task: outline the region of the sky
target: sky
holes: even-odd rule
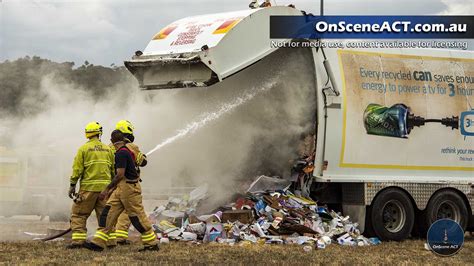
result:
[[[136,50],[143,50],[153,35],[165,26],[174,21],[188,16],[248,9],[249,0],[102,0],[0,0],[0,62],[26,56],[36,55],[59,62],[73,61],[79,66],[86,60],[91,63],[108,66],[112,64],[122,65],[123,61],[129,59]],[[474,0],[468,0],[351,0],[325,0],[325,15],[438,15],[474,15]],[[295,4],[297,8],[319,15],[319,0],[275,0],[278,5]]]

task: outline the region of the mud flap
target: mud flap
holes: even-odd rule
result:
[[[363,233],[365,229],[366,210],[366,206],[364,205],[358,205],[344,204],[342,205],[343,213],[346,217],[347,216],[351,217],[352,221],[358,223],[360,232]]]

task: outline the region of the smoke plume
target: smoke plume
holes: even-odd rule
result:
[[[207,183],[217,203],[224,200],[245,187],[245,180],[251,180],[260,174],[288,176],[292,160],[298,156],[298,146],[305,136],[314,132],[315,106],[314,71],[309,50],[299,49],[288,49],[278,51],[222,82],[207,88],[196,88],[169,90],[140,91],[136,81],[130,74],[123,72],[120,82],[104,87],[100,93],[88,90],[86,85],[77,83],[71,75],[67,76],[50,73],[43,75],[39,84],[16,100],[17,112],[10,112],[1,118],[1,138],[0,143],[23,158],[27,158],[38,169],[30,169],[28,178],[35,179],[33,183],[45,185],[57,192],[49,197],[69,209],[71,202],[65,198],[74,155],[79,146],[85,142],[84,127],[89,121],[99,121],[104,127],[103,143],[109,143],[110,133],[118,120],[129,119],[135,126],[135,142],[143,152],[148,152],[164,141],[176,135],[195,121],[199,121],[207,114],[219,111],[223,103],[232,103],[248,91],[268,87],[249,99],[188,134],[164,146],[149,156],[148,165],[142,169],[143,188],[148,193],[171,187],[192,187]]]

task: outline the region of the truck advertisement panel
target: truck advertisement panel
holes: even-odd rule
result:
[[[144,51],[144,55],[166,54],[190,52],[200,51],[205,44],[210,48],[214,47],[225,35],[245,17],[257,10],[248,10],[190,17],[179,20],[167,26],[159,31],[153,38]]]
[[[474,59],[386,54],[370,52],[345,51],[341,50],[338,54],[343,84],[343,125],[340,167],[359,168],[374,168],[428,170],[474,171]]]

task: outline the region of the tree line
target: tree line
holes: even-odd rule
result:
[[[12,116],[23,117],[36,114],[44,108],[41,103],[46,97],[45,93],[40,89],[43,78],[50,75],[55,79],[70,83],[76,87],[86,91],[95,98],[99,99],[114,89],[120,89],[118,85],[124,82],[130,82],[131,75],[125,67],[112,65],[108,67],[98,65],[94,65],[86,61],[80,66],[75,68],[75,62],[56,62],[36,56],[27,56],[15,60],[0,62],[0,116]],[[30,101],[22,101],[26,97],[32,97],[38,100],[33,103]]]

